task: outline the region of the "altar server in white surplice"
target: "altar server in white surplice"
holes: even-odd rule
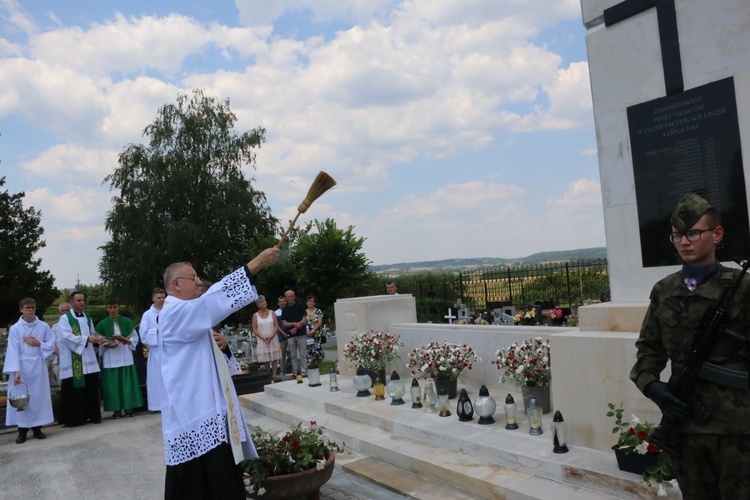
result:
[[[138,330],[142,342],[148,347],[147,374],[147,396],[148,410],[153,411],[160,411],[160,403],[159,392],[161,384],[160,357],[160,352],[158,344],[158,325],[157,318],[164,304],[166,292],[163,288],[155,288],[152,293],[152,305],[142,316]]]
[[[245,499],[245,490],[239,461],[258,457],[244,422],[225,357],[214,340],[211,327],[256,299],[258,295],[254,285],[255,275],[278,259],[279,248],[270,248],[262,252],[245,266],[225,277],[202,294],[201,281],[191,264],[184,262],[170,265],[165,271],[164,281],[168,296],[159,315],[158,335],[161,358],[162,387],[160,392],[166,468],[165,499],[199,498],[204,499]]]
[[[51,400],[48,372],[45,359],[55,352],[55,337],[49,325],[36,317],[36,301],[31,298],[25,298],[20,301],[19,307],[22,317],[10,328],[6,355],[3,372],[8,374],[12,380],[8,395],[17,396],[28,393],[30,396],[28,405],[20,412],[8,404],[6,418],[6,426],[18,425],[17,444],[24,443],[30,427],[35,438],[42,439],[46,437],[40,426],[54,422]]]

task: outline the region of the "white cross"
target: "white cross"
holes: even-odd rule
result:
[[[448,310],[448,314],[443,317],[449,320],[449,324],[453,324],[453,319],[457,319],[455,318],[457,317],[452,315],[452,310],[450,307]]]

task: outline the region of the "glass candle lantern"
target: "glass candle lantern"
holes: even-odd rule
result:
[[[495,421],[493,417],[496,409],[496,402],[490,395],[486,386],[482,385],[480,389],[479,394],[474,403],[474,409],[479,417],[478,424],[486,425],[494,423]]]
[[[539,406],[536,397],[531,397],[527,414],[529,421],[530,431],[529,429],[529,434],[534,435],[539,435],[543,434],[542,425],[542,410]]]
[[[458,416],[460,421],[464,422],[473,420],[474,409],[466,389],[462,388],[458,400],[456,410]]]
[[[426,379],[424,382],[424,397],[423,395],[424,412],[429,413],[433,413],[437,412],[436,406],[437,402],[437,395],[435,387],[434,381],[430,379]]]
[[[335,369],[332,369],[329,373],[329,388],[330,392],[334,392],[339,391],[338,383],[337,378],[337,374]]]
[[[511,394],[508,394],[506,398],[504,406],[504,410],[506,415],[506,424],[505,428],[509,430],[514,430],[519,428],[517,421],[517,405],[514,400]]]
[[[373,385],[373,390],[375,397],[375,401],[381,401],[385,399],[385,385],[378,375]]]
[[[354,388],[358,391],[356,395],[358,397],[367,397],[372,394],[368,391],[372,385],[372,380],[363,367],[358,367],[356,374],[353,378],[353,382]]]
[[[307,369],[308,377],[308,383],[309,387],[317,387],[322,385],[320,379],[320,372],[319,368],[317,364],[313,362],[309,364]]]
[[[421,388],[416,378],[413,378],[410,388],[410,392],[412,401],[412,409],[418,409],[423,407],[421,397]]]
[[[385,389],[389,396],[392,400],[390,405],[403,405],[404,403],[403,397],[405,393],[405,387],[403,382],[396,371],[393,371],[389,381],[386,385]]]
[[[551,426],[551,431],[553,435],[553,453],[567,453],[569,450],[567,446],[567,427],[560,411],[559,410],[555,412]]]
[[[440,394],[438,395],[439,417],[446,417],[451,416],[451,412],[449,410],[449,398],[447,393],[444,388],[441,388]]]

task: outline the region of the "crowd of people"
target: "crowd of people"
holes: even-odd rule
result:
[[[165,498],[246,498],[239,462],[258,457],[228,377],[237,365],[226,342],[212,327],[255,300],[259,310],[252,316],[252,330],[258,340],[258,361],[265,363],[274,382],[285,369],[287,352],[294,373],[305,373],[307,363],[319,363],[324,357],[323,315],[311,294],[302,305],[292,289],[278,297],[276,311],[269,310],[266,298],[256,292],[255,275],[278,260],[279,248],[269,248],[239,269],[207,288],[189,262],[172,263],[164,273],[165,289],[153,290],[153,307],[143,315],[140,339],[152,348],[149,358],[148,399],[161,409],[166,465]],[[748,346],[740,332],[748,332],[748,315],[743,307],[750,297],[750,277],[717,262],[716,251],[726,235],[717,211],[702,197],[693,193],[682,198],[672,214],[669,238],[683,262],[683,269],[660,280],[654,287],[636,346],[638,358],[630,373],[631,380],[678,428],[671,453],[675,475],[685,498],[750,498],[750,455],[744,452],[750,445],[744,413],[750,414],[747,364]],[[26,297],[19,302],[20,319],[10,329],[4,372],[12,377],[13,387],[24,385],[33,396],[22,413],[9,406],[5,423],[18,426],[17,444],[25,442],[30,429],[36,439],[46,439],[40,427],[53,421],[46,358],[58,356],[61,393],[60,422],[67,427],[100,422],[99,385],[100,369],[105,411],[113,411],[112,418],[132,416],[132,409],[143,405],[131,354],[139,340],[132,321],[119,315],[118,300],[107,301],[108,316],[96,325],[84,310],[85,294],[75,291],[60,307],[60,321],[52,328],[36,316],[36,301]],[[722,320],[726,309],[726,336],[718,336],[690,393],[677,392],[659,377],[670,361],[674,372],[686,361],[693,339],[705,333],[705,318]],[[397,296],[396,283],[388,282],[385,293]],[[727,305],[722,302],[728,290],[736,291]]]
[[[53,376],[59,378],[60,394],[59,422],[67,428],[92,423],[97,424],[102,422],[100,398],[100,371],[104,411],[113,411],[112,418],[133,417],[133,409],[143,405],[140,388],[132,354],[138,342],[135,325],[130,319],[120,315],[118,302],[115,298],[107,301],[108,316],[95,325],[90,315],[84,311],[85,294],[75,291],[70,294],[69,301],[61,303],[58,308],[60,316],[53,328],[36,316],[36,301],[32,298],[24,298],[19,303],[20,319],[10,328],[5,362],[3,371],[13,379],[9,392],[16,396],[20,395],[19,385],[30,397],[27,406],[19,411],[11,405],[7,408],[6,425],[18,425],[17,444],[25,443],[29,428],[36,439],[46,439],[40,427],[54,421],[51,398],[48,360],[54,360],[58,370]]]
[[[119,303],[115,298],[107,301],[108,316],[96,324],[84,310],[86,299],[82,292],[75,290],[59,308],[60,315],[54,329],[36,315],[36,300],[24,297],[19,303],[20,319],[10,328],[3,372],[11,376],[10,393],[22,386],[29,400],[24,408],[7,407],[6,425],[18,427],[17,444],[25,443],[30,429],[36,439],[46,439],[41,427],[54,422],[48,360],[53,357],[60,383],[60,408],[58,420],[65,427],[102,423],[100,381],[104,411],[112,411],[111,419],[134,416],[133,410],[144,405],[132,354],[140,340],[150,348],[147,390],[150,410],[161,411],[166,469],[164,498],[245,498],[240,461],[257,458],[230,376],[241,371],[225,339],[213,327],[255,300],[261,313],[254,318],[253,327],[259,334],[259,344],[267,344],[262,357],[270,363],[281,358],[276,334],[280,331],[277,317],[264,307],[265,299],[257,295],[255,275],[278,260],[279,248],[268,248],[236,271],[209,287],[200,279],[190,263],[180,262],[168,266],[164,273],[165,289],[155,289],[152,294],[153,306],[144,315],[139,332],[132,320],[119,314]]]
[[[265,364],[273,382],[286,371],[286,353],[290,356],[293,373],[306,373],[308,363],[319,363],[324,357],[323,314],[310,294],[304,305],[297,302],[294,290],[288,290],[277,300],[278,310],[270,311],[265,297],[256,293],[255,275],[277,261],[280,250],[272,247],[261,252],[253,260],[209,287],[187,262],[172,263],[164,272],[164,288],[154,288],[151,307],[143,315],[138,329],[132,320],[120,314],[119,300],[107,299],[107,317],[95,324],[85,309],[86,295],[76,290],[59,307],[59,320],[51,327],[37,316],[35,299],[26,297],[19,302],[20,319],[10,328],[4,370],[12,380],[10,391],[21,387],[32,396],[22,412],[9,405],[5,424],[18,426],[17,444],[25,443],[30,429],[35,439],[46,439],[41,427],[54,422],[49,377],[59,378],[60,394],[59,423],[66,427],[102,423],[102,407],[114,419],[132,417],[135,409],[145,406],[132,354],[140,341],[148,348],[146,396],[149,411],[161,412],[166,467],[165,498],[245,498],[240,461],[257,458],[230,376],[241,370],[225,338],[214,328],[232,314],[254,301],[259,308],[252,318],[252,329],[257,339],[257,360]]]
[[[264,363],[271,376],[271,383],[281,381],[277,374],[285,373],[289,375],[298,373],[306,377],[307,367],[311,364],[319,365],[325,357],[323,346],[326,340],[322,330],[323,322],[323,313],[316,305],[316,298],[312,295],[307,296],[306,307],[296,301],[296,293],[292,290],[288,290],[277,299],[278,308],[273,312],[267,308],[267,299],[261,294],[256,302],[259,310],[252,316],[252,330],[258,339],[257,346],[258,361]],[[288,353],[292,371],[286,373],[287,362]]]
[[[142,316],[138,329],[130,318],[119,314],[120,304],[116,298],[108,299],[106,305],[108,316],[94,325],[92,318],[84,309],[86,298],[83,292],[75,291],[70,294],[69,301],[59,303],[59,321],[51,326],[37,317],[35,299],[23,298],[19,304],[20,319],[10,329],[4,372],[12,378],[11,388],[21,386],[15,391],[35,394],[29,405],[20,413],[10,406],[5,425],[18,425],[18,444],[25,443],[29,428],[38,440],[46,437],[40,428],[54,421],[49,386],[59,386],[61,391],[59,423],[66,427],[102,422],[101,410],[112,412],[111,419],[132,417],[135,409],[144,406],[133,355],[139,340],[148,348],[147,367],[147,407],[150,412],[160,412],[161,360],[158,335],[158,318],[168,293],[162,288],[155,288],[152,293],[152,305]],[[258,311],[252,315],[252,330],[257,339],[257,360],[265,365],[272,383],[278,382],[286,370],[287,345],[293,345],[289,351],[292,369],[287,375],[298,373],[305,375],[309,363],[320,363],[324,357],[323,313],[316,305],[316,298],[312,295],[307,296],[306,307],[296,302],[295,291],[289,290],[278,299],[278,310],[268,310],[266,298],[261,294],[255,301]],[[226,347],[226,339],[213,328],[212,334],[219,345]],[[229,357],[236,363],[228,348]]]

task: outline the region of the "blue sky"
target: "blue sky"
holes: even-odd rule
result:
[[[340,227],[354,226],[356,235],[366,238],[364,252],[375,265],[463,257],[519,257],[541,251],[605,246],[605,237],[585,44],[579,0],[274,0],[122,2],[0,0],[0,174],[11,192],[26,192],[25,205],[41,210],[47,245],[38,255],[61,287],[98,283],[99,247],[109,239],[103,224],[113,193],[101,182],[117,165],[117,155],[130,143],[144,142],[141,134],[163,104],[174,102],[178,94],[198,87],[221,100],[229,98],[241,132],[263,125],[268,141],[258,150],[254,186],[266,192],[274,216],[289,221],[318,171],[325,170],[339,182],[299,220],[334,218]]]

